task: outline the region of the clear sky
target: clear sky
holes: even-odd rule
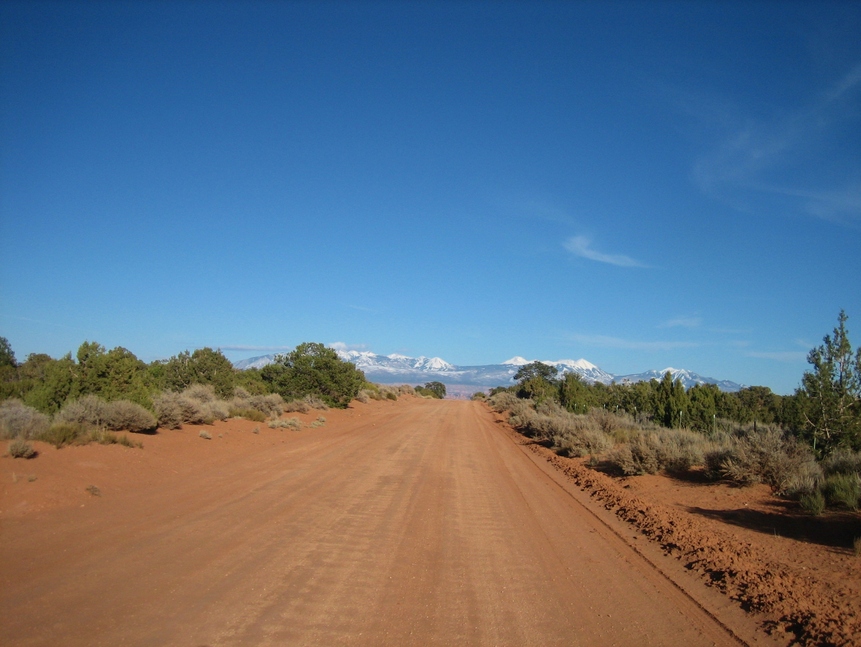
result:
[[[87,340],[127,348],[148,362],[201,346],[221,347],[233,361],[317,340],[380,353],[437,356],[459,365],[498,363],[516,355],[539,359],[584,358],[615,374],[673,367],[789,393],[799,384],[807,352],[832,330],[842,307],[856,347],[861,335],[861,3],[332,2],[27,2],[0,3],[0,328],[21,361],[35,351],[59,357]]]

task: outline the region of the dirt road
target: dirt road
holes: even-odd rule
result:
[[[129,467],[124,483],[85,504],[58,506],[37,514],[3,517],[0,563],[0,627],[5,645],[175,645],[180,646],[301,645],[737,645],[728,632],[603,526],[531,460],[478,402],[411,400],[408,404],[374,403],[346,412],[332,412],[325,428],[301,431],[232,431],[226,440],[188,440],[199,452],[154,459],[156,436],[144,450],[109,448],[119,457],[139,455],[154,461],[145,478]],[[212,449],[228,439],[235,443],[229,451]]]

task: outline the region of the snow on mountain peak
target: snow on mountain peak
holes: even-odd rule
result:
[[[521,356],[516,356],[502,363],[502,365],[522,366],[532,363]]]
[[[438,371],[453,370],[454,366],[442,359],[438,357],[429,358],[422,356],[415,359],[413,364],[414,368],[420,368],[431,371]]]
[[[547,363],[558,366],[560,365],[569,367],[573,369],[580,369],[590,371],[597,369],[599,367],[582,358],[577,360],[569,360],[567,359],[557,360],[553,362],[547,362]]]

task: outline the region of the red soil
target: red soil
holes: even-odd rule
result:
[[[860,644],[858,609],[861,561],[848,546],[860,532],[858,514],[829,515],[819,520],[799,514],[762,488],[740,489],[658,477],[612,478],[525,441],[479,403],[405,399],[353,405],[347,410],[291,414],[306,423],[301,431],[270,429],[266,424],[235,420],[134,438],[144,449],[95,445],[58,449],[34,442],[40,454],[30,461],[0,457],[0,634],[7,645],[560,644],[604,645],[743,644]],[[321,414],[328,420],[321,428],[307,426]],[[753,613],[744,615],[730,597]]]

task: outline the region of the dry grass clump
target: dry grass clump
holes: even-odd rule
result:
[[[28,459],[35,456],[36,452],[32,446],[22,437],[18,437],[11,441],[8,446],[8,454],[13,458],[19,458]]]
[[[262,422],[266,420],[267,416],[262,412],[254,408],[249,407],[239,408],[231,406],[228,411],[229,418],[243,418],[257,422]]]
[[[170,429],[179,429],[184,423],[195,424],[204,423],[206,419],[199,403],[179,393],[173,392],[164,392],[153,399],[155,411],[159,426]]]
[[[188,387],[181,393],[167,391],[162,393],[154,398],[154,406],[159,426],[171,429],[177,429],[183,424],[210,424],[214,421],[227,419],[230,415],[230,407],[227,402],[218,399],[213,388],[208,385],[195,384]]]
[[[797,496],[816,490],[822,478],[822,472],[811,451],[775,426],[762,425],[756,430],[745,428],[737,430],[737,436],[729,438],[728,443],[706,453],[705,460],[708,474],[729,480],[742,485],[761,483],[769,484],[776,493]]]
[[[54,417],[54,422],[69,423],[74,423],[96,427],[107,427],[108,403],[100,397],[93,395],[87,395],[75,400],[67,403]]]
[[[399,387],[387,385],[377,385],[378,389],[378,393],[379,397],[376,399],[386,399],[396,401],[401,393]]]
[[[234,395],[230,403],[231,410],[255,410],[263,415],[263,419],[249,418],[257,421],[262,421],[269,417],[278,417],[284,410],[284,402],[282,397],[278,394],[254,395],[249,394],[245,389],[238,387],[234,391]],[[248,418],[248,414],[241,416]]]
[[[0,438],[7,439],[21,438],[25,439],[34,439],[47,429],[50,424],[50,418],[44,414],[16,399],[11,399],[0,402]]]
[[[125,430],[132,432],[146,432],[153,431],[157,426],[157,421],[153,414],[141,405],[125,400],[120,400],[108,402],[95,395],[88,395],[66,404],[54,418],[54,423],[64,423],[77,424],[100,429],[106,429],[114,431]]]
[[[318,396],[312,394],[308,394],[301,399],[291,401],[283,404],[283,408],[284,412],[293,413],[291,412],[306,413],[312,409],[323,410],[328,410],[329,406]]]
[[[213,402],[219,399],[215,392],[214,388],[210,385],[198,384],[191,384],[182,391],[183,394],[195,401],[199,403]]]
[[[300,413],[307,413],[311,407],[303,400],[294,400],[284,404],[283,408],[284,412],[291,413],[297,412]]]
[[[209,433],[205,430],[201,430],[199,433],[199,437],[207,440],[211,440],[212,438],[211,434]]]
[[[58,448],[68,445],[86,445],[94,442],[105,445],[118,444],[128,447],[143,447],[141,443],[131,441],[126,435],[120,435],[103,428],[97,428],[85,423],[75,421],[71,422],[58,421],[54,423],[37,438],[40,440],[52,444]]]
[[[154,415],[142,406],[126,400],[116,400],[108,403],[106,414],[106,427],[113,431],[124,430],[135,433],[144,433],[154,431],[157,426],[157,421]]]
[[[278,419],[270,421],[268,424],[269,427],[274,429],[279,428],[283,428],[297,430],[301,428],[302,424],[299,418],[291,417],[286,419]]]
[[[314,394],[308,394],[302,399],[310,408],[324,411],[329,410],[329,406],[318,396]]]
[[[366,383],[364,387],[356,395],[355,399],[363,403],[368,403],[371,399],[376,400],[391,400],[395,401],[402,395],[418,395],[413,386],[407,384],[399,385],[387,385],[371,383]]]
[[[491,400],[492,405],[496,410],[510,410],[509,423],[525,435],[544,441],[549,441],[558,453],[565,456],[580,456],[600,454],[612,447],[613,441],[594,420],[588,417],[570,413],[553,401],[545,401],[534,408],[531,400],[519,399],[508,393],[497,393]]]
[[[705,454],[713,445],[701,434],[685,429],[650,428],[634,432],[627,442],[617,445],[608,456],[608,463],[626,475],[652,474],[662,470],[673,473],[683,473],[695,466],[703,464]]]

